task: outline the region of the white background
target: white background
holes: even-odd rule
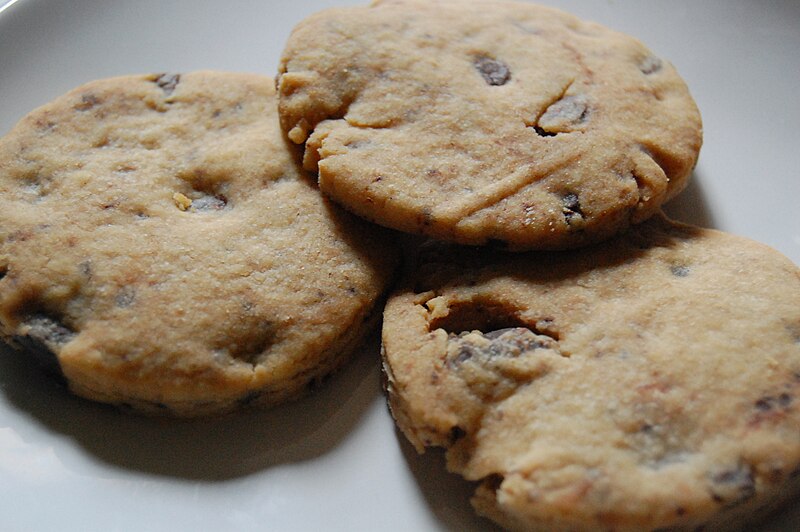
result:
[[[445,472],[440,452],[418,456],[395,430],[380,390],[378,350],[374,343],[313,397],[266,412],[253,412],[191,423],[123,416],[112,409],[73,398],[6,349],[0,350],[0,530],[7,530],[475,530],[491,529],[490,523],[474,517],[467,501],[472,487]],[[800,1],[660,0],[561,0],[548,3],[633,35],[676,66],[686,80],[703,114],[706,140],[690,187],[667,208],[679,220],[740,234],[767,243],[800,262]],[[356,4],[321,0],[17,0],[0,12],[0,134],[4,134],[22,115],[79,84],[97,78],[130,73],[214,69],[274,74],[281,48],[293,25],[310,13],[332,5]],[[800,530],[800,500],[797,507],[767,529]]]

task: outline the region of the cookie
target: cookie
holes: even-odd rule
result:
[[[654,214],[660,206],[683,189],[697,159],[703,135],[699,112],[677,70],[632,38],[552,9],[521,2],[497,0],[474,1],[384,0],[370,6],[327,10],[310,17],[295,28],[284,50],[278,79],[280,120],[291,141],[305,144],[304,166],[318,171],[321,191],[360,216],[399,230],[472,245],[490,244],[515,250],[578,247],[607,237]]]
[[[243,405],[269,405],[295,397],[339,365],[356,346],[371,323],[375,304],[388,287],[396,258],[384,235],[326,201],[298,165],[294,148],[285,142],[278,123],[274,80],[258,75],[199,72],[113,78],[89,83],[30,113],[0,141],[0,332],[3,339],[62,373],[72,391],[86,398],[159,414],[189,416],[228,411]]]
[[[399,427],[420,452],[427,446],[445,446],[449,469],[478,484],[472,502],[478,512],[509,528],[524,530],[700,530],[736,530],[798,491],[800,465],[800,269],[768,247],[733,235],[673,223],[658,215],[605,243],[579,251],[508,254],[436,247],[422,254],[420,265],[388,303],[384,314],[383,347],[390,407]]]

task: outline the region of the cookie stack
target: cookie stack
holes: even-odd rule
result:
[[[229,411],[244,405],[271,405],[297,396],[345,360],[383,309],[382,351],[390,409],[401,430],[417,449],[445,447],[449,469],[476,483],[475,510],[507,528],[527,530],[739,529],[796,493],[800,475],[800,274],[794,263],[757,242],[669,221],[659,208],[684,188],[698,157],[703,135],[699,112],[679,74],[635,39],[555,10],[506,0],[384,0],[367,7],[327,10],[299,23],[286,44],[277,78],[212,72],[126,77],[90,83],[29,114],[0,144],[0,335],[64,376],[71,389],[82,396],[147,412],[188,416]],[[399,263],[406,265],[400,282],[393,283]]]

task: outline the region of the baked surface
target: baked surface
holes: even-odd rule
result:
[[[366,330],[373,308],[388,284],[395,264],[393,252],[378,232],[325,200],[302,172],[278,125],[274,80],[250,74],[199,72],[180,75],[127,76],[91,82],[30,113],[0,141],[0,332],[3,339],[61,370],[73,392],[88,398],[149,412],[189,416],[228,410],[247,404],[271,404],[296,396],[343,361]]]
[[[370,220],[400,230],[468,244],[496,244],[513,249],[570,248],[601,240],[654,214],[662,204],[682,190],[697,159],[702,140],[700,114],[685,85],[673,67],[632,38],[565,13],[528,3],[499,0],[382,0],[369,7],[330,9],[308,18],[294,29],[283,53],[278,81],[281,123],[292,142],[305,143],[305,167],[318,171],[321,190],[346,208]]]
[[[579,251],[519,254],[490,253],[438,244],[422,251],[418,266],[386,306],[383,333],[384,364],[391,410],[402,431],[420,452],[427,446],[447,447],[448,468],[479,484],[472,501],[478,512],[509,528],[525,530],[689,530],[706,523],[709,530],[734,530],[797,491],[800,460],[800,271],[792,262],[766,246],[728,234],[676,224],[659,215],[604,244]]]

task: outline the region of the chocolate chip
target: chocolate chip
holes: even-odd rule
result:
[[[586,98],[581,95],[569,95],[560,98],[549,106],[533,126],[534,130],[541,136],[546,137],[554,136],[560,133],[565,133],[570,131],[576,126],[585,122],[589,113],[589,107]]]
[[[125,286],[118,291],[115,297],[115,302],[116,306],[122,308],[126,308],[132,305],[135,299],[136,295],[135,289],[131,286]]]
[[[197,199],[192,200],[191,209],[193,211],[207,212],[212,211],[218,211],[223,209],[227,206],[228,200],[224,195],[205,195]]]
[[[451,365],[456,366],[460,365],[470,359],[474,356],[478,354],[478,350],[472,345],[467,343],[463,343],[465,344],[460,345],[457,353],[455,357],[451,361]]]
[[[6,277],[6,276],[8,272],[8,267],[6,266],[1,266],[0,269],[0,280],[1,280]]]
[[[661,70],[663,64],[659,57],[652,56],[648,56],[639,64],[639,68],[642,73],[646,75],[652,74]]]
[[[562,201],[564,209],[570,210],[576,212],[580,212],[580,205],[579,200],[577,195],[573,193],[568,193],[570,194],[565,195]]]
[[[92,265],[90,259],[82,262],[78,265],[78,269],[81,275],[87,279],[91,279],[92,275]]]
[[[496,341],[498,345],[506,347],[511,347],[514,352],[518,350],[522,352],[543,348],[552,347],[552,339],[546,336],[538,335],[529,329],[522,327],[510,327],[485,333],[483,337]],[[498,351],[494,354],[501,354]]]
[[[670,267],[670,271],[674,276],[679,277],[686,277],[689,275],[690,271],[689,267],[684,265],[674,265]]]
[[[483,333],[479,332],[464,332],[458,335],[450,334],[450,342],[457,344],[457,349],[453,350],[454,355],[451,359],[451,365],[458,366],[471,359],[489,359],[495,357],[506,357],[511,358],[518,357],[527,352],[537,349],[553,347],[555,343],[551,338],[536,334],[528,328],[520,327],[511,327]]]
[[[466,431],[461,427],[456,425],[451,428],[449,435],[449,440],[452,445],[454,443],[467,435]]]
[[[474,61],[474,66],[483,77],[487,84],[491,86],[500,86],[505,84],[511,79],[511,73],[507,65],[500,61],[487,56],[477,56]]]
[[[55,318],[42,314],[32,316],[25,321],[20,328],[22,334],[13,336],[14,342],[34,357],[43,368],[56,375],[62,375],[60,366],[56,353],[67,343],[75,337],[76,333]]]
[[[782,393],[776,397],[777,396],[766,396],[759,399],[755,402],[755,407],[757,411],[765,412],[777,409],[785,409],[791,405],[793,398],[789,393]]]
[[[763,412],[771,410],[773,407],[772,402],[772,398],[768,397],[766,398],[762,398],[756,401],[755,404],[756,409]]]
[[[79,111],[86,111],[94,107],[100,103],[98,99],[94,94],[90,93],[84,93],[81,98],[81,102],[77,104],[74,108]]]
[[[55,122],[47,120],[39,119],[37,119],[35,123],[36,127],[41,130],[51,130],[55,128],[56,124]]]
[[[571,224],[576,217],[583,217],[583,214],[577,194],[573,193],[569,193],[562,198],[562,210],[565,220],[568,225]]]
[[[755,482],[753,473],[749,465],[745,464],[741,464],[733,468],[728,469],[712,474],[710,478],[712,485],[710,489],[713,500],[725,506],[733,506],[741,503],[751,498],[755,495]]]
[[[180,74],[172,74],[162,73],[155,79],[155,83],[163,90],[166,95],[172,94],[178,84],[180,80]]]

